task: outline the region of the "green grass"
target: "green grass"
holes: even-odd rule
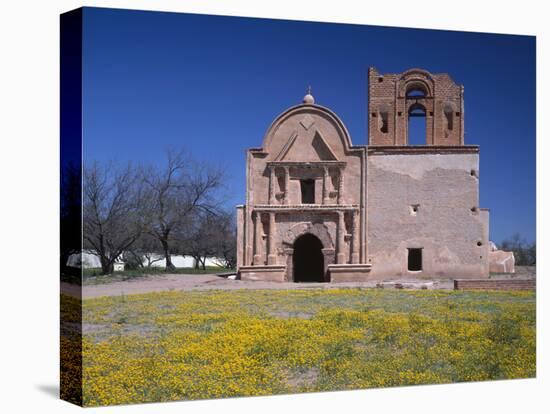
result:
[[[172,271],[166,272],[164,267],[157,267],[133,269],[131,270],[117,271],[110,275],[103,275],[101,269],[102,268],[91,268],[83,269],[83,276],[84,284],[88,285],[110,283],[118,281],[124,281],[151,275],[174,274],[188,275],[189,274],[200,274],[219,273],[234,272],[236,269],[229,269],[221,267],[215,267],[207,266],[205,270],[192,268],[177,268]]]
[[[536,371],[535,292],[421,291],[366,289],[309,289],[305,290],[255,290],[168,292],[94,298],[83,301],[84,336],[83,340],[84,404],[90,406],[112,404],[350,389],[533,377]],[[63,307],[78,306],[78,302],[66,299]]]

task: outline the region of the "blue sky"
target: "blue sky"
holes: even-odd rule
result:
[[[285,109],[300,102],[309,84],[318,103],[334,110],[347,126],[354,144],[367,144],[367,69],[372,65],[382,73],[396,73],[418,66],[434,73],[447,71],[456,83],[465,85],[465,143],[480,145],[480,206],[491,209],[491,239],[498,242],[518,232],[529,241],[535,240],[535,37],[319,23],[90,8],[84,10],[83,55],[84,160],[115,160],[154,163],[163,162],[165,148],[184,146],[197,159],[206,159],[225,168],[228,175],[229,206],[243,203],[245,193],[245,149],[261,145],[264,133],[274,118]]]

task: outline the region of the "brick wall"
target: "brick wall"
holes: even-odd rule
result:
[[[408,116],[411,106],[419,104],[425,108],[426,118],[426,138],[425,145],[455,146],[464,145],[464,120],[463,87],[454,83],[448,74],[432,74],[420,69],[414,69],[398,74],[381,74],[374,68],[369,68],[369,145],[408,145]],[[417,99],[406,99],[407,92],[412,89],[422,89],[425,93],[425,97]]]
[[[536,290],[536,279],[454,279],[454,289],[457,290]]]

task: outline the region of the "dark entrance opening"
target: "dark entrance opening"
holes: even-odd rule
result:
[[[422,269],[422,249],[420,248],[409,248],[408,251],[408,270],[411,271],[421,271]]]
[[[325,282],[324,271],[324,257],[322,251],[323,246],[320,240],[315,236],[311,234],[304,234],[294,241],[293,264],[293,276],[294,282]]]

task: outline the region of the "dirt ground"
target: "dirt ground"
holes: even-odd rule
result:
[[[319,288],[326,289],[346,287],[373,288],[382,282],[382,287],[394,289],[398,283],[402,288],[421,289],[453,289],[453,283],[451,279],[430,281],[422,280],[399,279],[383,282],[372,280],[373,281],[334,284],[328,283],[299,283],[287,282],[283,283],[273,282],[251,281],[232,280],[212,274],[181,274],[175,275],[167,274],[142,277],[126,281],[119,281],[106,284],[82,286],[82,299],[104,296],[114,296],[176,290],[182,290],[186,291],[219,289],[224,290],[249,289],[304,289]],[[500,275],[492,274],[490,278],[528,278],[535,277],[536,267],[518,267],[515,275]],[[72,296],[79,296],[79,287],[61,282],[61,291]]]
[[[194,290],[208,290],[217,289],[226,290],[249,289],[303,289],[320,288],[327,289],[345,287],[359,287],[368,288],[376,287],[377,281],[332,284],[328,283],[299,283],[287,282],[283,283],[273,282],[232,280],[212,274],[190,275],[168,275],[143,277],[132,280],[95,285],[87,285],[82,287],[82,299],[104,296],[115,296],[154,292],[177,290],[189,291]],[[406,284],[416,283],[426,285],[428,289],[452,289],[452,280],[434,282],[406,280]],[[63,293],[78,296],[79,287],[62,283],[61,289]]]

